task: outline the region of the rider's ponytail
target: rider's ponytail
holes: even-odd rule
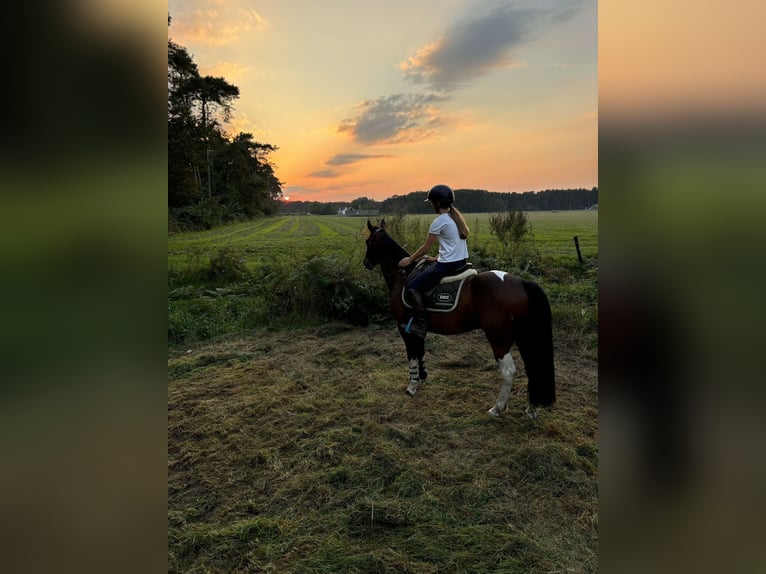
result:
[[[469,233],[469,229],[461,213],[458,209],[451,205],[449,207],[449,214],[450,216],[456,224],[458,229],[460,238],[466,240]]]

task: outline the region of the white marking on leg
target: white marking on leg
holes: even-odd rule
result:
[[[409,395],[413,396],[416,394],[418,387],[420,383],[418,363],[418,359],[409,359],[409,384],[406,390]]]
[[[514,377],[516,373],[516,368],[510,350],[503,358],[498,361],[499,370],[503,380],[501,384],[499,395],[495,405],[487,412],[492,415],[499,417],[501,413],[505,411],[511,390]]]
[[[506,274],[508,274],[504,271],[494,270],[490,271],[495,274],[501,281],[503,281]]]
[[[530,406],[527,407],[525,411],[528,416],[533,420],[537,418],[538,414],[538,412],[537,408],[530,405]]]

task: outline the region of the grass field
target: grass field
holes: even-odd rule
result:
[[[525,416],[526,378],[520,356],[513,350],[519,370],[507,412],[498,420],[485,414],[497,395],[500,379],[481,331],[450,337],[430,334],[426,343],[429,378],[414,399],[404,393],[408,378],[403,345],[384,311],[362,326],[334,319],[328,301],[386,297],[379,272],[361,269],[365,229],[363,219],[322,216],[283,217],[169,237],[168,470],[169,572],[423,572],[596,572],[598,537],[597,244],[597,212],[530,213],[541,264],[517,271],[533,275],[548,293],[553,307],[558,401],[534,422]],[[467,215],[478,262],[503,261],[484,215]],[[293,299],[282,315],[271,306],[267,287]],[[221,275],[211,274],[212,258],[222,251],[235,254]],[[341,294],[314,278],[318,268],[348,287]],[[302,300],[311,304],[305,321],[285,320]],[[586,264],[579,265],[571,238],[578,235]],[[183,331],[184,322],[211,325],[209,331]]]
[[[324,216],[282,216],[218,228],[213,230],[173,235],[168,238],[170,271],[188,264],[190,260],[208,254],[217,248],[241,249],[253,257],[251,263],[258,259],[277,256],[286,247],[294,251],[325,253],[347,252],[353,245],[361,251],[366,234],[365,219],[354,217]],[[573,237],[578,236],[583,257],[591,260],[598,256],[598,211],[563,211],[559,212],[528,212],[536,242],[542,251],[560,260],[573,263],[577,260]],[[497,241],[490,233],[489,219],[490,214],[465,214],[466,221],[472,229],[470,246],[490,246]],[[423,239],[432,216],[408,216],[422,221]],[[410,251],[414,251],[419,245],[410,246]]]

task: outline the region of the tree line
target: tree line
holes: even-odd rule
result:
[[[169,39],[168,44],[168,196],[169,230],[204,229],[231,222],[250,219],[258,216],[276,214],[282,194],[282,184],[276,176],[268,155],[279,149],[271,144],[256,142],[252,134],[241,132],[233,136],[226,134],[221,125],[232,117],[234,101],[240,96],[238,87],[228,82],[222,77],[202,76],[188,50]]]
[[[544,211],[589,209],[598,203],[598,187],[567,189],[551,189],[539,191],[528,191],[520,193],[504,192],[491,192],[486,190],[468,189],[455,190],[456,200],[455,204],[461,211],[469,213],[490,213],[510,211]],[[346,207],[362,210],[377,210],[382,215],[399,213],[412,214],[428,214],[433,212],[432,206],[423,202],[427,191],[418,191],[403,195],[395,195],[380,201],[364,197],[357,198],[350,202],[304,202],[300,201],[284,202],[280,205],[280,213],[309,213],[319,215],[337,214],[338,210]]]

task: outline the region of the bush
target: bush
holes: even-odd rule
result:
[[[524,212],[510,210],[504,213],[492,215],[489,219],[491,233],[496,236],[502,245],[503,257],[508,264],[526,272],[537,273],[540,267],[540,256],[528,217]]]
[[[220,283],[228,283],[240,281],[246,277],[248,273],[245,264],[245,259],[242,253],[226,247],[218,250],[210,259],[210,264],[207,273],[207,279],[213,282]]]
[[[491,233],[495,235],[505,247],[509,247],[519,243],[527,237],[531,232],[531,227],[527,215],[523,212],[510,210],[504,213],[492,215],[489,219],[489,224],[491,229]]]
[[[304,318],[316,318],[344,320],[356,325],[367,325],[371,317],[385,313],[386,294],[380,290],[379,286],[366,279],[355,276],[350,267],[349,263],[332,256],[317,256],[290,266],[283,265],[266,270],[267,302],[273,314],[298,316]]]

